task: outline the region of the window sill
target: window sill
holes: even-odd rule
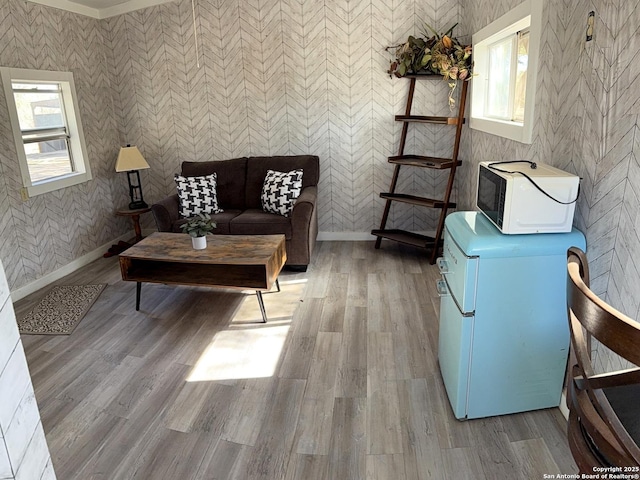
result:
[[[75,185],[91,180],[91,175],[87,173],[74,173],[68,175],[40,182],[31,186],[26,187],[29,197],[31,197],[39,195]]]
[[[528,144],[532,144],[532,128],[528,128],[525,124],[494,119],[483,117],[470,117],[470,128],[506,138],[522,143]]]

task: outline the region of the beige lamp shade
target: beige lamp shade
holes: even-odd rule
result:
[[[128,146],[126,147],[121,147],[117,160],[115,168],[116,172],[121,172],[138,170],[150,168],[150,167],[139,150],[136,146]]]

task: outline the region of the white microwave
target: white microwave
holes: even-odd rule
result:
[[[477,208],[504,234],[557,233],[571,232],[575,207],[579,191],[579,177],[545,164],[526,161],[513,161],[511,162],[481,162],[479,166],[478,185],[476,201]]]

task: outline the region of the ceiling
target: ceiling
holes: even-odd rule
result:
[[[99,19],[111,17],[136,10],[177,0],[29,0],[31,2],[65,10]]]

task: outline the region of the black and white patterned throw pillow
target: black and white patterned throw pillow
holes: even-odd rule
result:
[[[206,176],[188,177],[176,174],[175,179],[180,204],[179,208],[179,212],[182,217],[191,217],[200,213],[206,213],[210,214],[221,213],[224,211],[218,206],[217,193],[217,175],[214,173]]]
[[[299,196],[302,188],[302,183],[303,169],[297,169],[286,173],[268,170],[264,181],[261,196],[262,207],[265,212],[278,214],[289,218],[295,202]]]

